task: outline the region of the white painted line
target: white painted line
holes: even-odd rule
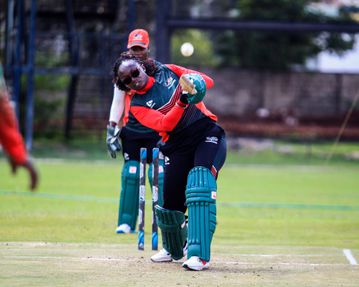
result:
[[[43,256],[21,255],[6,255],[1,258],[6,259],[14,260],[21,259],[24,263],[27,260],[37,261],[48,260],[54,260],[63,262],[68,261],[95,261],[102,262],[100,261],[109,262],[125,262],[123,263],[135,262],[137,263],[142,262],[146,263],[153,264],[149,258],[145,259],[136,257],[132,257],[124,256],[123,258],[103,257],[95,257],[89,256],[85,257],[61,256]],[[300,266],[314,266],[321,267],[332,266],[343,267],[348,266],[347,264],[337,263],[323,263],[289,262],[277,262],[273,263],[251,262],[236,261],[218,260],[213,260],[213,264],[216,265],[220,264],[224,265],[247,266],[261,266],[265,267],[270,266],[291,266],[295,267]],[[179,260],[177,261],[172,261],[175,263],[180,263],[185,260]],[[157,265],[157,263],[154,264]]]
[[[347,259],[351,265],[356,265],[358,264],[356,260],[352,254],[351,250],[349,249],[343,249],[343,253],[344,255]]]

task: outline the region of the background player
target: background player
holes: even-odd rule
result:
[[[30,178],[30,190],[36,189],[38,182],[38,174],[31,161],[26,151],[22,136],[21,135],[18,130],[18,126],[15,113],[13,108],[10,102],[3,74],[2,66],[0,62],[0,143],[5,151],[9,157],[9,160],[13,173],[16,173],[18,167],[23,167],[28,171]]]
[[[147,156],[148,154],[147,163],[152,162],[152,150],[160,139],[159,134],[145,127],[134,127],[132,123],[128,123],[128,117],[129,103],[133,93],[120,90],[114,85],[114,95],[110,111],[109,122],[107,128],[107,148],[112,158],[116,158],[116,153],[123,150],[124,164],[121,177],[121,189],[119,206],[118,221],[116,233],[129,233],[135,231],[138,212],[139,171],[139,156],[141,147],[145,147],[148,149]],[[135,29],[129,34],[128,41],[128,53],[139,59],[144,60],[148,59],[150,39],[147,31],[143,29]],[[159,185],[159,204],[162,205],[163,167],[163,160],[160,160]],[[149,182],[151,183],[152,179],[151,175],[152,171],[152,164],[148,172]]]

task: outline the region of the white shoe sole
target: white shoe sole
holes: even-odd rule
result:
[[[208,264],[204,265],[206,266],[192,267],[187,266],[189,265],[183,264],[185,265],[181,265],[187,270],[192,271],[200,271],[205,270],[209,268]]]
[[[151,258],[151,261],[155,263],[168,263],[173,261],[173,259],[172,258],[168,259],[159,260],[155,260]]]
[[[183,267],[188,270],[193,271],[201,271],[209,268],[209,262],[208,262],[204,265],[200,264],[196,265],[192,265],[192,266],[188,264],[188,260],[182,264],[182,268]]]

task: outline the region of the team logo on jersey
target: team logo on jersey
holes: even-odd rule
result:
[[[153,108],[155,104],[156,103],[152,100],[150,100],[146,102],[146,105],[151,108]]]
[[[125,160],[129,160],[129,154],[128,153],[124,153],[124,158]]]
[[[176,80],[174,78],[170,77],[167,79],[166,87],[167,86],[169,90],[174,84]]]
[[[206,138],[205,142],[210,143],[218,144],[218,138],[216,137],[206,137]]]
[[[170,163],[170,159],[167,157],[165,157],[165,165],[169,165]]]

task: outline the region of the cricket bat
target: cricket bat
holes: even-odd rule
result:
[[[196,94],[197,92],[197,91],[193,82],[187,75],[182,75],[180,78],[179,82],[181,86],[183,91],[188,93],[192,95]]]

